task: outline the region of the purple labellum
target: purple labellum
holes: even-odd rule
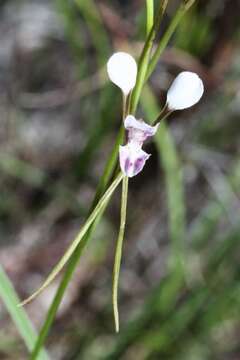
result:
[[[129,177],[132,177],[136,175],[140,172],[141,172],[144,166],[146,161],[150,156],[150,154],[148,154],[142,150],[139,146],[132,144],[134,143],[130,143],[124,146],[120,146],[119,152],[120,164],[121,169],[124,174]]]
[[[132,115],[128,115],[124,121],[124,125],[128,133],[128,143],[124,146],[120,146],[119,150],[120,166],[122,171],[126,176],[131,177],[136,175],[141,172],[146,162],[150,155],[142,150],[143,142],[149,137],[154,136],[158,128],[159,124],[153,126],[147,125],[143,120],[138,120]]]

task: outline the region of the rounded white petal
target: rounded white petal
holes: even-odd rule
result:
[[[175,79],[169,89],[167,95],[167,105],[170,110],[180,110],[185,109],[192,106],[198,102],[202,96],[204,91],[204,87],[202,81],[196,73],[185,71],[187,72],[181,72]]]
[[[127,53],[123,52],[117,52],[112,55],[108,61],[107,66],[107,70],[110,80],[122,90],[125,95],[128,95],[131,90],[133,89],[136,83],[137,71],[137,65],[135,60],[132,56]]]

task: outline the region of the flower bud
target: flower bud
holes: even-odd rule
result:
[[[202,96],[204,91],[204,87],[202,81],[196,73],[190,72],[185,71],[180,73],[175,79],[169,89],[167,95],[167,103],[169,110],[180,110],[188,108],[192,106],[198,102]]]
[[[134,87],[136,83],[137,71],[137,66],[136,62],[132,56],[127,53],[123,52],[117,52],[112,55],[108,61],[107,66],[107,70],[110,80],[121,89],[124,94],[127,96]]]

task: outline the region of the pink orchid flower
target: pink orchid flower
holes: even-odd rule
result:
[[[124,126],[128,133],[128,140],[126,145],[120,147],[119,151],[120,165],[122,171],[126,176],[131,177],[136,175],[141,172],[147,160],[148,160],[151,155],[142,150],[143,142],[149,137],[154,136],[158,128],[159,124],[153,126],[147,125],[143,120],[138,120],[132,115],[128,115],[125,119]]]

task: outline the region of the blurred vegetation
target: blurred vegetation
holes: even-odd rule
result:
[[[83,256],[65,297],[47,342],[52,359],[70,360],[119,359],[235,360],[240,358],[239,330],[240,326],[240,240],[240,194],[239,123],[240,109],[240,68],[239,23],[240,1],[200,0],[185,16],[151,78],[149,86],[144,88],[138,115],[152,123],[164,102],[166,91],[175,75],[182,70],[196,71],[203,79],[206,89],[202,102],[193,109],[172,115],[162,126],[154,142],[147,145],[153,155],[142,174],[130,182],[127,228],[122,265],[119,300],[122,326],[119,335],[114,334],[111,303],[111,279],[116,235],[119,223],[120,193],[116,195]],[[145,23],[145,1],[93,1],[28,1],[6,0],[0,3],[0,95],[1,117],[0,129],[1,143],[0,166],[1,173],[0,230],[0,261],[21,297],[26,297],[39,285],[59,259],[81,225],[94,195],[94,190],[114,141],[121,121],[121,100],[119,92],[107,82],[104,67],[108,58],[114,50],[123,49],[130,52],[137,58],[144,39]],[[26,351],[2,303],[0,309],[0,359],[27,359]],[[44,293],[26,308],[33,323],[39,329],[59,282],[57,279]],[[172,1],[163,24],[166,29],[179,1]],[[184,273],[180,272],[179,264],[183,264]]]

